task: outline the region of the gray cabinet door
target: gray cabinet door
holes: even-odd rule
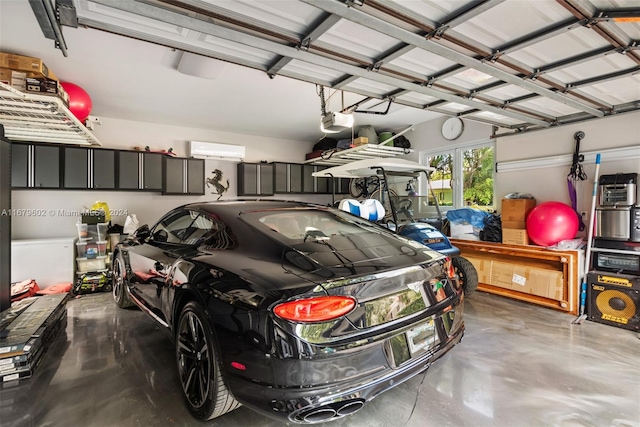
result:
[[[93,150],[93,160],[92,164],[93,168],[93,188],[98,190],[115,189],[116,186],[115,181],[115,151],[112,150],[97,149]]]
[[[274,195],[274,169],[273,164],[259,164],[260,174],[260,195]]]
[[[331,193],[331,189],[330,185],[332,182],[332,178],[314,178],[316,182],[316,193],[323,194]],[[319,172],[327,168],[326,166],[315,166],[315,172]]]
[[[289,166],[287,163],[274,163],[274,193],[289,193],[289,187],[287,181],[287,177]]]
[[[63,180],[65,189],[85,189],[89,188],[89,180],[88,176],[89,164],[89,149],[85,148],[69,147],[64,147],[64,173]]]
[[[249,163],[238,163],[238,196],[253,196],[258,195],[258,165]]]
[[[60,188],[60,147],[54,146],[34,145],[34,188]]]
[[[163,188],[163,154],[153,153],[145,153],[143,155],[143,188],[147,191],[161,191]]]
[[[26,144],[11,144],[11,186],[14,188],[27,188],[29,184],[29,172],[30,168],[29,161],[29,150],[30,146]]]
[[[204,194],[204,177],[205,161],[202,159],[187,159],[186,163],[187,165],[187,194],[202,195]],[[227,186],[227,182],[223,182],[222,185]]]
[[[164,193],[169,194],[182,194],[184,191],[184,159],[178,158],[169,158],[165,158],[165,174]]]
[[[311,175],[314,171],[314,166],[306,164],[303,167],[303,175],[302,179],[303,185],[303,193],[315,193],[314,177]]]
[[[134,152],[120,151],[118,154],[118,188],[125,190],[139,190],[139,175],[140,171],[139,166],[139,153]]]
[[[290,193],[302,193],[302,177],[303,173],[302,164],[290,164]]]

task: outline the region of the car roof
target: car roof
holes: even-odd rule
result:
[[[303,207],[307,207],[312,208],[319,207],[319,205],[303,202],[287,200],[265,199],[239,199],[235,200],[217,201],[200,202],[184,205],[183,208],[202,210],[207,212],[216,213],[223,213],[236,215],[244,211],[255,211],[271,209],[287,209]]]

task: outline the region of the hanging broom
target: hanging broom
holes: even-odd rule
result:
[[[592,198],[589,218],[588,235],[583,276],[581,284],[580,299],[579,316],[571,322],[574,324],[581,324],[586,318],[585,309],[586,303],[587,285],[586,280],[587,274],[590,268],[590,263],[591,249],[594,231],[594,219],[599,173],[600,163],[601,157],[599,153],[596,156],[596,166],[593,185]]]

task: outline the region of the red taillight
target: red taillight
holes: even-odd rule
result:
[[[319,322],[331,320],[346,315],[355,307],[356,303],[353,298],[340,296],[327,296],[325,297],[319,297],[304,299],[283,303],[276,306],[273,310],[278,317],[295,322]]]
[[[234,361],[232,363],[231,361],[231,366],[236,369],[244,371],[246,370],[246,366],[244,364]]]

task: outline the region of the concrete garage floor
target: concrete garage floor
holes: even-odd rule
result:
[[[640,426],[640,341],[637,333],[586,321],[580,326],[570,324],[573,316],[483,293],[477,293],[467,300],[465,316],[467,331],[462,343],[424,373],[380,396],[355,415],[327,424],[333,426],[386,426],[390,427],[461,426],[618,426]],[[68,303],[68,327],[47,353],[35,376],[15,386],[5,385],[0,394],[0,422],[1,426],[217,426],[278,426],[283,424],[242,408],[207,424],[194,420],[184,406],[177,377],[173,345],[144,314],[137,310],[119,310],[112,301],[110,293],[84,296]]]

